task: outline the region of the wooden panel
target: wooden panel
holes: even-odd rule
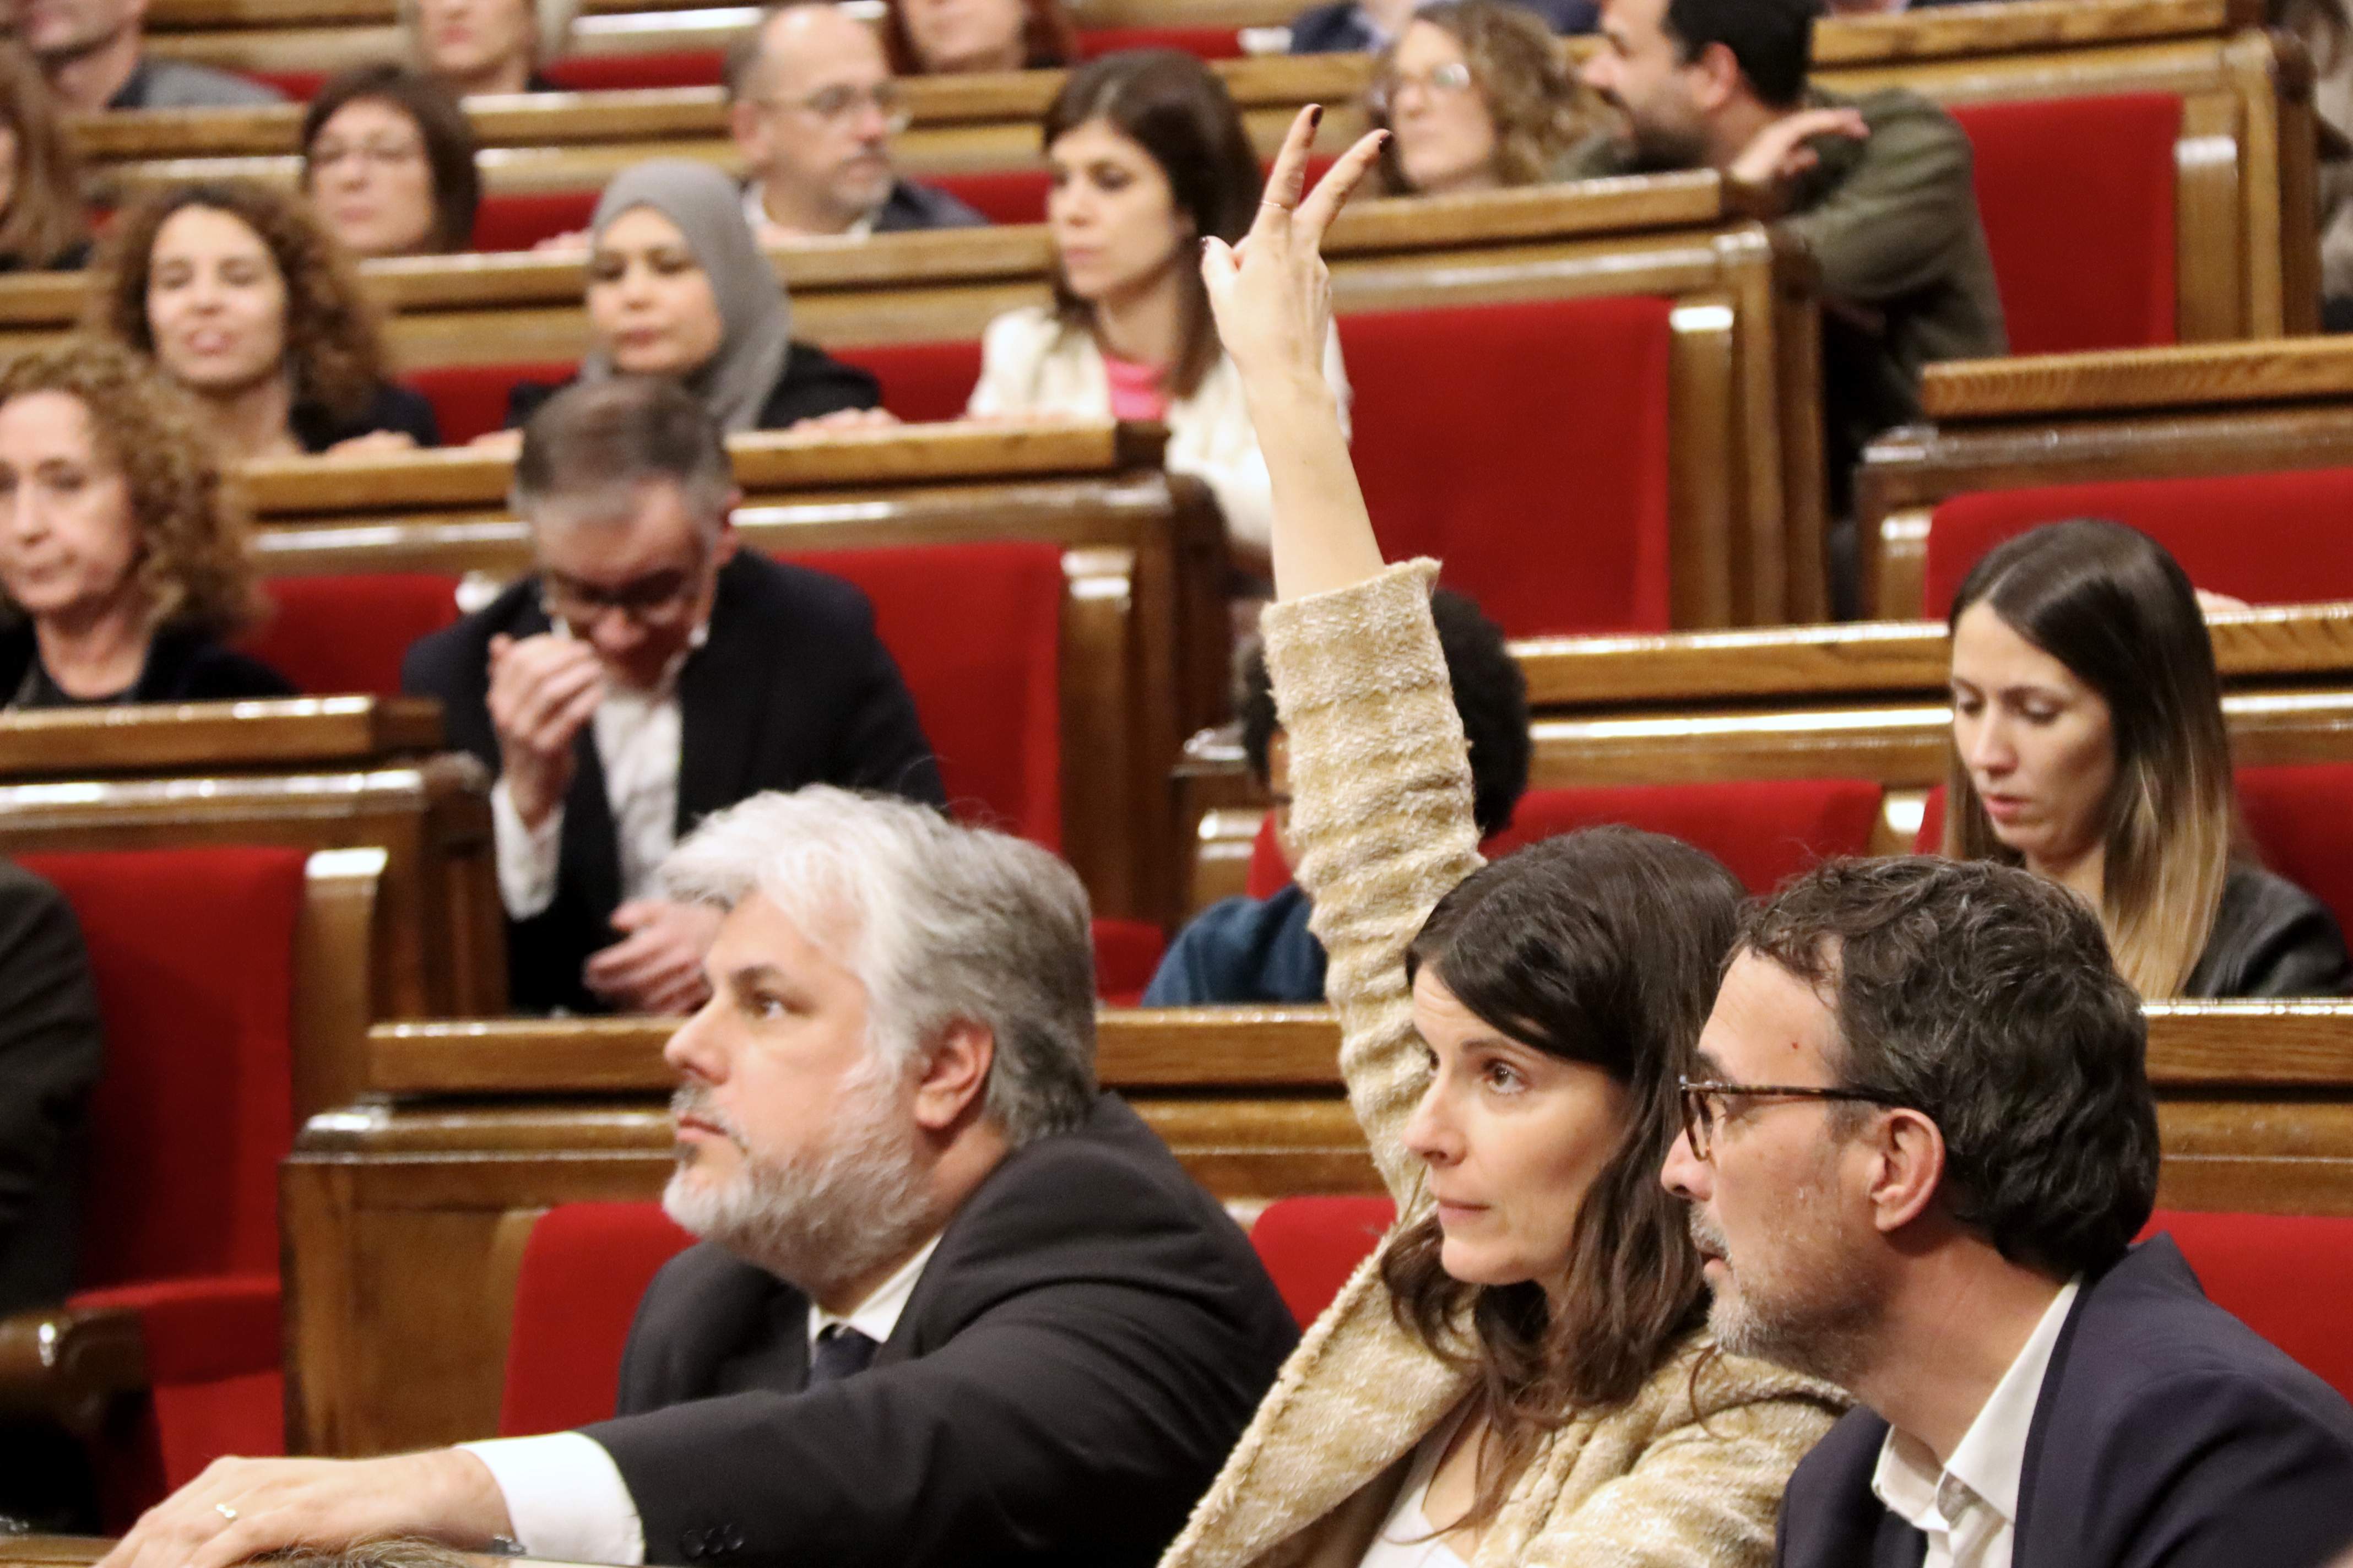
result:
[[[2353,337],[2306,337],[2264,342],[2196,345],[1950,363],[1926,367],[1921,386],[1924,415],[1933,421],[1970,424],[2044,416],[2088,417],[2110,413],[2286,404],[2310,399],[2353,399]]]
[[[0,779],[245,771],[379,762],[438,750],[443,735],[438,704],[428,700],[348,696],[328,698],[0,711]]]

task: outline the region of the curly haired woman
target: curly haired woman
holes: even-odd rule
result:
[[[119,345],[83,336],[35,351],[0,366],[0,589],[8,623],[0,626],[0,705],[17,708],[292,696],[293,689],[274,669],[225,647],[223,640],[253,621],[259,608],[244,516],[187,400],[141,358]]]
[[[118,217],[100,253],[89,323],[94,330],[154,359],[169,377],[195,395],[226,457],[234,461],[320,452],[438,445],[432,408],[420,395],[392,384],[376,318],[361,292],[352,261],[297,198],[244,181],[173,186],[153,194]]]
[[[1563,155],[1587,128],[1578,89],[1542,21],[1531,10],[1507,0],[1440,0],[1419,8],[1379,58],[1366,102],[1369,121],[1392,132],[1377,165],[1387,194],[1431,195],[1542,184],[1555,179]]]

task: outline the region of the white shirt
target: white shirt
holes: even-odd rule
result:
[[[568,1432],[539,1436],[492,1440],[459,1445],[489,1467],[507,1505],[514,1540],[531,1558],[586,1563],[643,1564],[646,1553],[641,1516],[611,1455],[585,1433]],[[890,1279],[847,1315],[837,1316],[810,1302],[807,1330],[812,1348],[823,1329],[843,1322],[881,1344],[888,1342],[937,1245],[936,1235]]]
[[[1891,1427],[1873,1474],[1872,1488],[1884,1507],[1922,1532],[1927,1541],[1923,1568],[2010,1568],[2019,1494],[2030,1428],[2052,1353],[2081,1283],[2071,1280],[2058,1294],[1940,1470],[1926,1444]]]
[[[765,243],[766,231],[776,223],[766,213],[763,186],[755,177],[744,186],[743,205],[745,219],[756,242]],[[843,237],[863,239],[871,237],[878,212],[871,212],[862,216],[843,232]]]
[[[1387,1520],[1359,1561],[1358,1568],[1466,1568],[1463,1557],[1440,1537],[1426,1514],[1427,1497],[1437,1470],[1469,1410],[1467,1402],[1439,1425],[1419,1445],[1406,1479]]]

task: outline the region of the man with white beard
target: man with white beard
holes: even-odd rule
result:
[[[713,996],[670,1040],[679,1159],[664,1206],[704,1241],[667,1265],[643,1299],[623,1362],[617,1418],[575,1432],[359,1461],[224,1460],[148,1514],[107,1561],[108,1568],[219,1568],[269,1551],[399,1535],[582,1562],[924,1567],[955,1563],[1151,1564],[1237,1439],[1297,1334],[1244,1237],[1131,1110],[1093,1086],[1092,968],[1085,894],[1068,867],[1033,845],[955,825],[923,805],[822,787],[757,796],[706,820],[664,867],[670,896],[726,910],[705,964]]]

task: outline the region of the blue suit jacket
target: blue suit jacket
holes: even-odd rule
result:
[[[2043,1381],[2026,1447],[2011,1563],[2017,1568],[2315,1568],[2353,1541],[2353,1409],[2336,1392],[2207,1300],[2174,1242],[2161,1236],[2138,1247],[2078,1294]],[[1861,1407],[1845,1416],[1793,1473],[1784,1501],[1776,1561],[1785,1568],[1918,1568],[1926,1539],[1879,1504],[1870,1484],[1888,1425]]]

